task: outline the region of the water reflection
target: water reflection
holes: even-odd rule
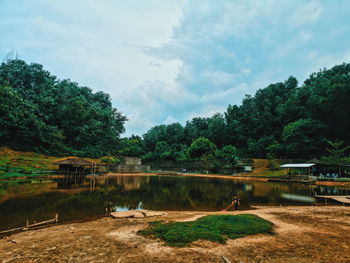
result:
[[[103,215],[112,211],[123,211],[133,209],[166,210],[189,210],[218,211],[228,206],[234,194],[239,194],[241,199],[241,210],[253,205],[287,205],[292,204],[309,205],[314,202],[313,196],[315,191],[319,194],[327,193],[344,194],[350,194],[349,188],[341,187],[310,186],[306,185],[252,181],[230,180],[211,178],[164,176],[120,176],[118,177],[100,177],[78,181],[61,180],[53,181],[28,181],[20,183],[0,183],[0,228],[4,229],[24,225],[27,219],[34,221],[46,220],[58,213],[61,220],[72,220],[87,217]]]

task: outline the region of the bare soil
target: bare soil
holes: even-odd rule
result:
[[[346,263],[350,262],[350,207],[333,206],[331,207],[258,207],[254,210],[238,212],[167,212],[166,216],[147,218],[115,219],[108,217],[87,222],[64,224],[37,230],[19,233],[6,238],[0,239],[0,261],[4,263],[11,262],[116,262],[124,263],[129,262],[223,262],[221,255],[236,263],[263,262],[296,262],[300,263],[321,262]],[[237,214],[241,213],[251,213],[271,221],[274,225],[274,234],[250,236],[229,241],[223,245],[206,241],[198,241],[185,248],[166,247],[160,240],[148,239],[136,234],[137,231],[147,227],[149,221],[160,220],[167,220],[185,221],[194,220],[202,216],[210,214]]]

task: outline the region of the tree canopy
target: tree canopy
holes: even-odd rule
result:
[[[222,153],[226,151],[228,146],[237,150],[235,154],[243,157],[267,158],[301,158],[308,159],[317,158],[324,155],[328,140],[343,140],[346,146],[350,144],[350,64],[344,64],[328,69],[324,69],[312,74],[299,86],[296,78],[291,76],[283,82],[271,84],[264,88],[260,89],[253,95],[246,95],[241,105],[229,105],[227,109],[223,114],[219,113],[215,114],[211,117],[196,117],[187,121],[183,128],[179,123],[170,125],[176,125],[176,130],[166,125],[154,126],[143,137],[145,148],[149,158],[154,150],[158,141],[165,141],[170,146],[174,143],[172,139],[190,150],[192,143],[200,137],[210,140],[219,150],[217,157],[223,159]],[[172,135],[166,130],[173,130]]]
[[[120,135],[124,130],[124,124],[127,118],[112,106],[110,95],[102,92],[93,92],[90,88],[81,86],[70,80],[59,80],[39,64],[28,64],[20,59],[4,61],[0,66],[0,144],[23,150],[37,151],[49,154],[68,154],[86,156],[103,156],[116,154],[143,158],[148,161],[162,160],[175,161],[203,158],[210,160],[214,157],[229,163],[235,162],[237,157],[276,158],[297,158],[312,159],[325,155],[327,141],[343,141],[345,145],[350,145],[350,64],[343,64],[311,74],[300,86],[295,77],[290,77],[283,82],[273,83],[259,90],[253,95],[246,95],[240,105],[229,105],[224,113],[217,113],[210,117],[194,117],[183,125],[179,123],[157,125],[148,130],[142,137],[134,136],[120,139]]]
[[[89,87],[82,87],[70,80],[60,80],[43,69],[42,65],[34,63],[28,64],[20,59],[4,61],[0,66],[0,144],[20,150],[27,150],[40,152],[48,154],[65,154],[96,157],[117,153],[120,135],[124,130],[124,124],[127,119],[117,109],[112,107],[110,96],[102,92],[93,92]]]

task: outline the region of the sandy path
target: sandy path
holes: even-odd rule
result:
[[[259,207],[254,210],[239,212],[210,213],[202,212],[168,212],[167,216],[143,219],[121,219],[104,218],[89,222],[65,224],[39,230],[20,233],[5,239],[0,239],[0,262],[118,262],[122,263],[129,262],[222,262],[221,255],[225,256],[233,262],[268,262],[275,263],[296,262],[300,263],[321,262],[339,262],[346,263],[350,262],[350,207],[333,206],[335,207]],[[177,220],[181,221],[192,220],[207,214],[235,214],[239,213],[249,213],[258,215],[274,223],[274,235],[257,235],[228,241],[225,246],[207,241],[198,241],[186,248],[173,248],[165,246],[159,241],[145,238],[136,234],[138,230],[146,227],[148,221],[159,220]]]

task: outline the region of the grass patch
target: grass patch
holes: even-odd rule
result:
[[[262,233],[271,233],[272,227],[272,223],[255,215],[249,214],[244,214],[240,215],[211,215],[200,218],[195,221],[187,222],[172,222],[166,223],[159,221],[151,222],[149,228],[138,231],[138,234],[148,237],[155,238],[159,238],[164,241],[165,241],[166,245],[183,247],[196,240],[207,240],[224,244],[228,238],[232,239]]]
[[[30,177],[35,177],[42,176],[42,174],[46,174],[47,171],[52,171],[57,169],[57,165],[52,164],[55,162],[66,157],[59,157],[47,156],[42,154],[30,152],[22,152],[13,150],[7,147],[0,147],[0,179],[4,178],[9,179],[7,178]],[[101,159],[83,158],[96,163]]]

